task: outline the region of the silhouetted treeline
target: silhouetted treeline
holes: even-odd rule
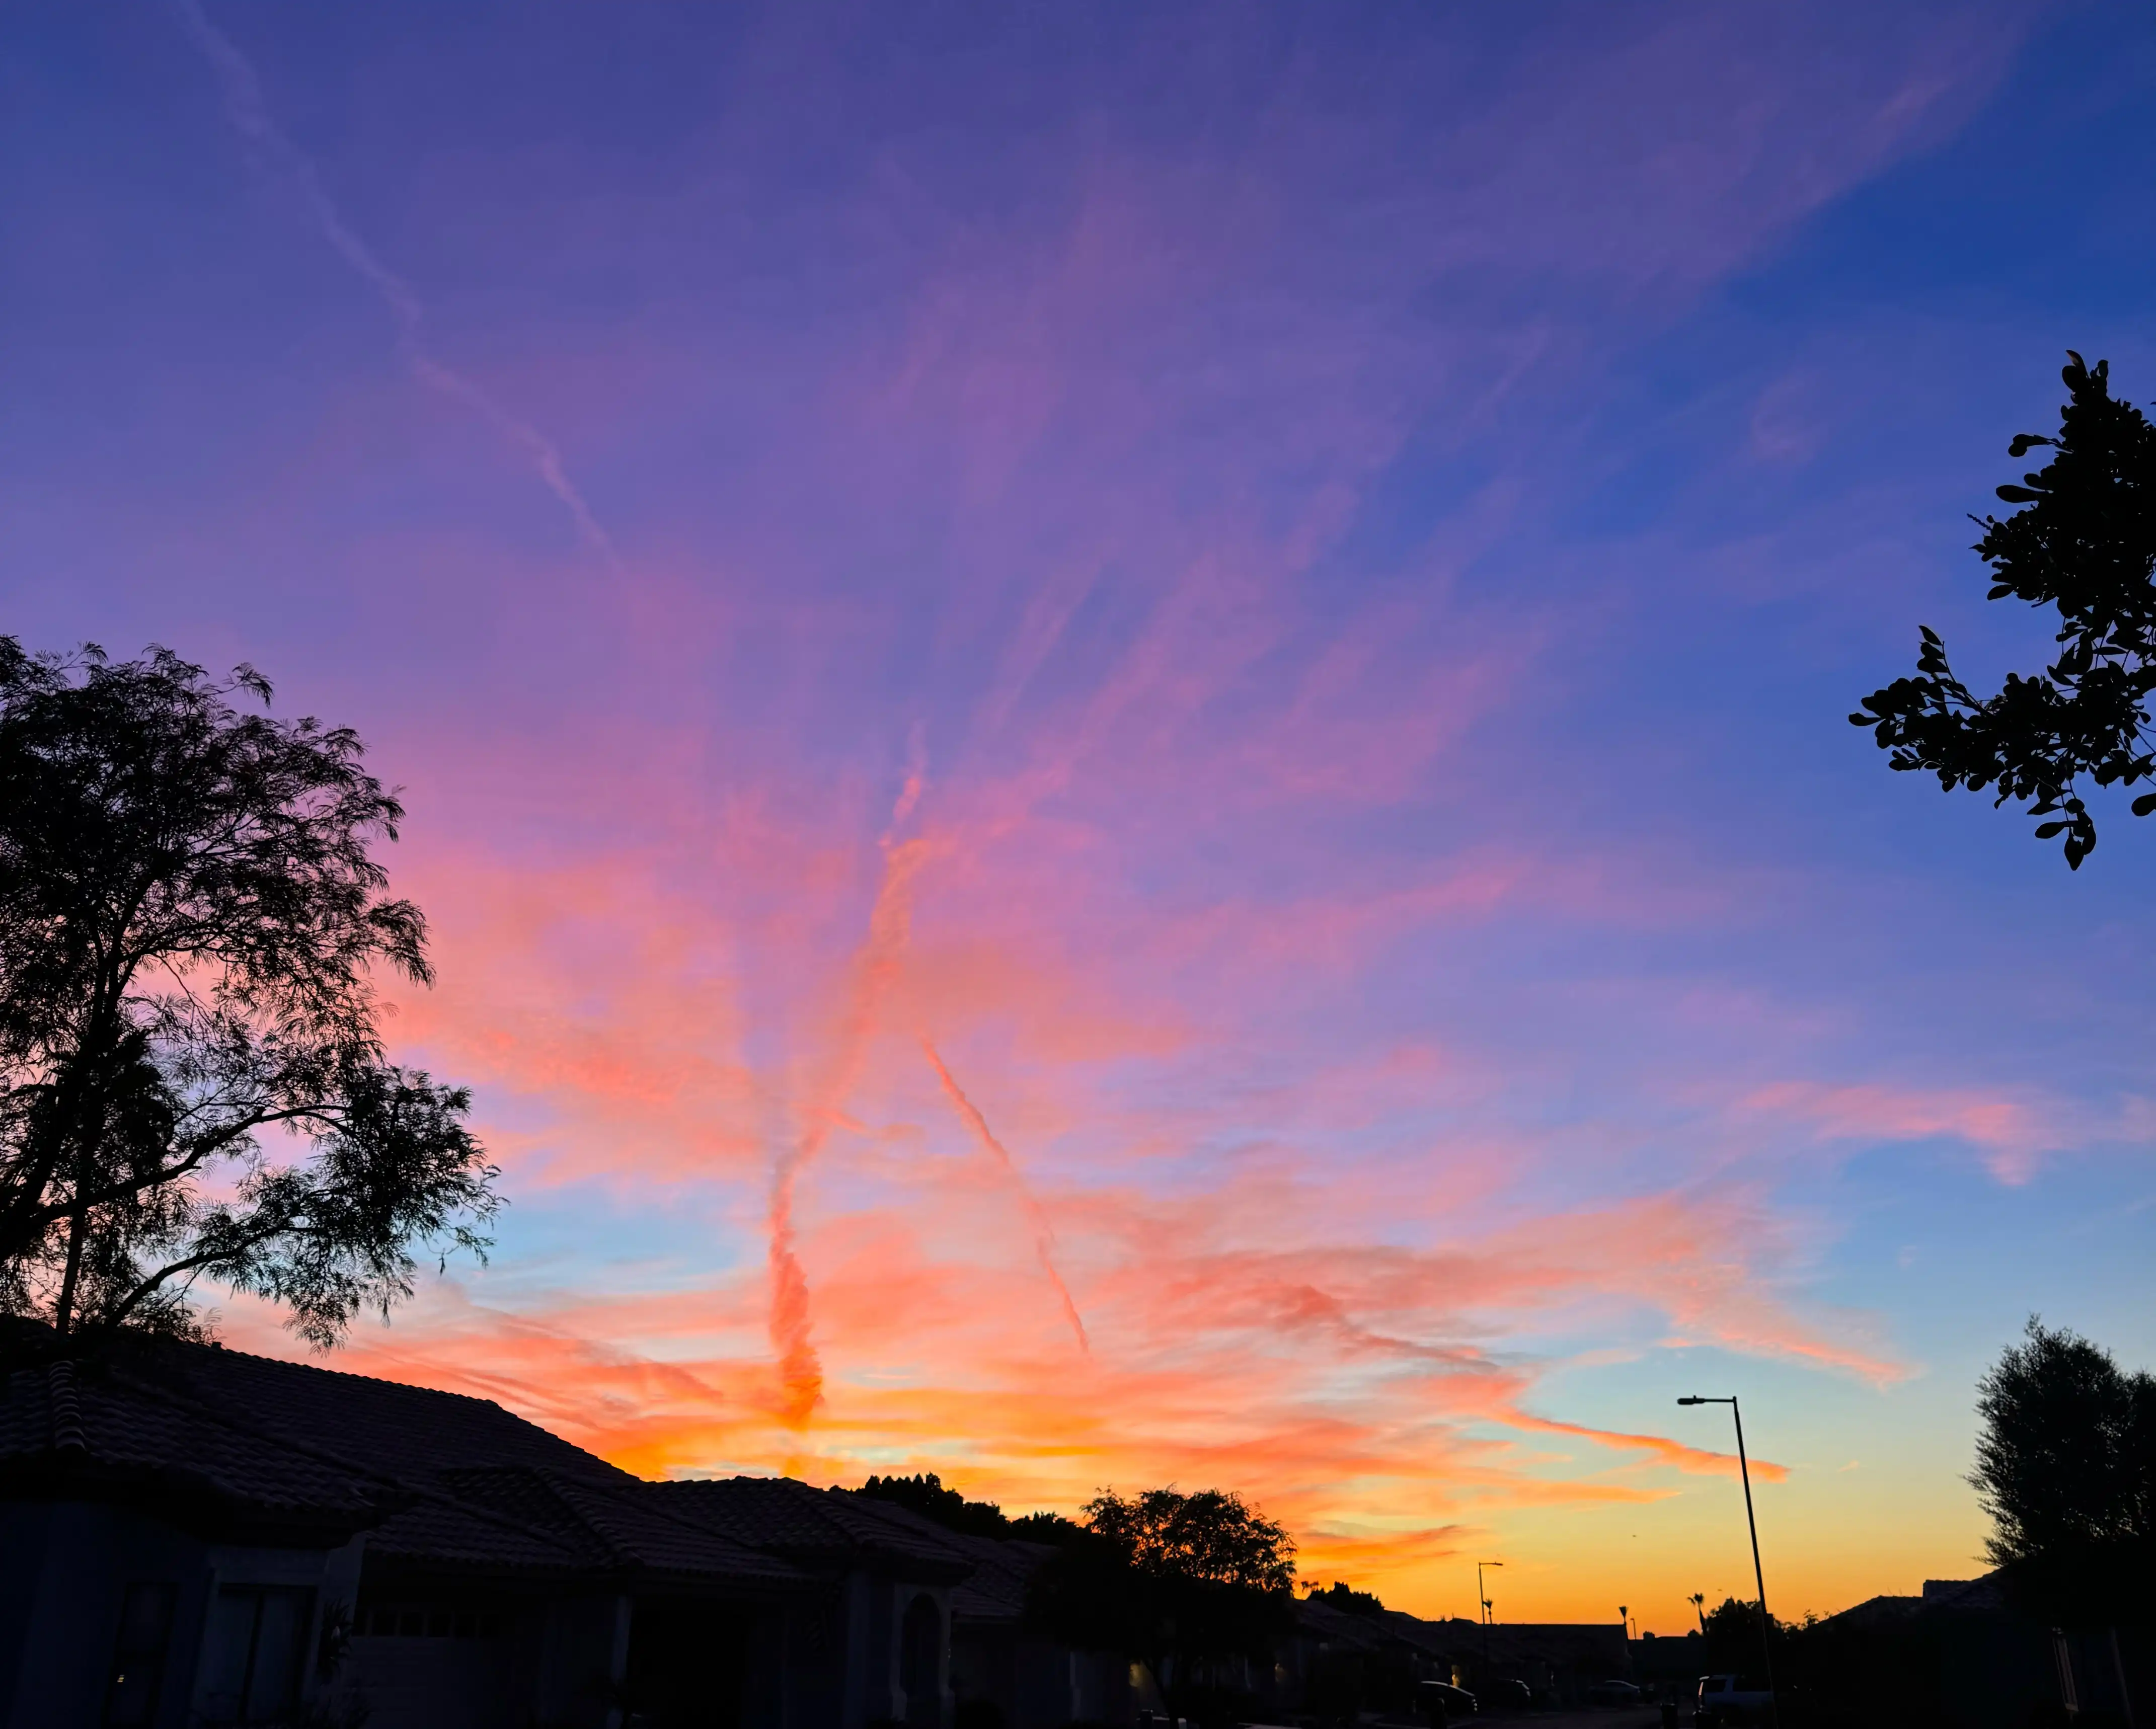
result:
[[[993,1502],[970,1501],[942,1484],[939,1474],[932,1472],[910,1476],[870,1475],[856,1493],[905,1507],[955,1532],[971,1536],[1055,1544],[1069,1541],[1074,1534],[1081,1534],[1084,1528],[1063,1516],[1041,1511],[1011,1517]]]

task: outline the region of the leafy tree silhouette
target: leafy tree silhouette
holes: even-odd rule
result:
[[[1900,679],[1865,698],[1850,722],[1871,730],[1895,770],[1933,772],[1944,789],[1995,790],[1994,806],[2025,802],[2039,839],[2061,838],[2066,862],[2076,870],[2097,844],[2097,824],[2082,794],[2082,776],[2100,788],[2156,779],[2156,758],[2148,736],[2149,695],[2156,689],[2156,429],[2134,405],[2109,396],[2107,361],[2090,368],[2071,351],[2062,375],[2070,393],[2056,437],[2022,433],[2008,447],[2015,459],[2040,446],[2056,453],[2045,468],[1995,490],[2001,500],[2025,506],[2006,518],[1976,518],[1984,534],[1974,548],[1993,570],[1989,599],[2012,598],[2060,613],[2059,657],[2038,675],[2009,675],[2000,691],[1979,699],[1953,674],[1942,638],[1922,626],[1917,677]],[[2156,812],[2156,791],[2132,800],[2137,817]]]
[[[1262,1665],[1294,1629],[1294,1546],[1286,1531],[1231,1491],[1206,1490],[1186,1494],[1168,1487],[1125,1498],[1106,1491],[1086,1506],[1084,1527],[1066,1527],[1055,1557],[1034,1576],[1026,1614],[1031,1626],[1083,1648],[1127,1650],[1152,1667],[1177,1713],[1209,1722],[1247,1717],[1251,1700],[1238,1697],[1233,1680],[1245,1662]]]
[[[1140,1571],[1162,1577],[1270,1593],[1287,1592],[1293,1585],[1295,1545],[1284,1527],[1264,1517],[1232,1492],[1214,1490],[1186,1494],[1167,1488],[1147,1490],[1127,1500],[1109,1492],[1100,1495],[1085,1508],[1087,1527],[1111,1543]]]
[[[1972,1480],[1994,1522],[1987,1553],[2005,1573],[2010,1589],[2032,1613],[2059,1624],[2101,1624],[2147,1617],[2156,1602],[2156,1382],[2146,1372],[2124,1372],[2107,1352],[2071,1331],[2047,1329],[2032,1316],[2021,1343],[2009,1347],[1979,1385],[1978,1413],[1983,1424]]]
[[[418,1244],[485,1252],[496,1172],[465,1126],[469,1094],[387,1061],[377,1031],[377,971],[431,983],[424,916],[411,901],[392,898],[371,846],[396,838],[403,807],[362,765],[363,746],[351,731],[239,712],[234,697],[270,702],[270,683],[245,665],[222,683],[162,648],[116,664],[93,644],[67,656],[27,654],[15,638],[0,636],[0,1311],[44,1317],[64,1335],[88,1325],[201,1333],[189,1293],[200,1278],[270,1299],[316,1347],[336,1344],[357,1311],[408,1296]]]

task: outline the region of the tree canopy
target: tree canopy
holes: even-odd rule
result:
[[[967,1535],[1060,1543],[1081,1529],[1063,1516],[1045,1511],[1009,1516],[994,1502],[968,1501],[958,1490],[944,1486],[938,1474],[932,1472],[909,1476],[870,1475],[856,1492],[864,1496],[903,1506],[951,1530]]]
[[[1167,1578],[1268,1592],[1287,1592],[1293,1585],[1295,1544],[1283,1526],[1265,1518],[1233,1492],[1214,1490],[1186,1494],[1166,1488],[1145,1490],[1127,1500],[1105,1491],[1085,1508],[1086,1527],[1111,1542],[1140,1571]]]
[[[1081,1647],[1130,1651],[1150,1665],[1179,1714],[1221,1716],[1224,1677],[1235,1670],[1232,1660],[1262,1660],[1294,1629],[1292,1544],[1285,1530],[1229,1491],[1158,1489],[1126,1498],[1105,1491],[1086,1506],[1084,1526],[1019,1521],[1012,1534],[1054,1542],[1060,1552],[1033,1575],[1026,1614],[1030,1626]]]
[[[234,700],[270,704],[269,682],[244,665],[221,682],[162,648],[118,664],[90,644],[71,655],[33,654],[0,636],[0,1311],[43,1317],[64,1333],[92,1324],[199,1332],[191,1293],[200,1279],[270,1299],[317,1346],[336,1343],[358,1311],[408,1296],[418,1245],[485,1250],[496,1172],[465,1126],[469,1094],[387,1060],[378,1029],[377,974],[431,983],[422,913],[392,895],[372,848],[397,838],[402,805],[364,767],[354,732],[240,711]]]
[[[1342,1581],[1337,1580],[1321,1590],[1313,1584],[1308,1589],[1306,1600],[1319,1603],[1341,1612],[1370,1618],[1379,1616],[1386,1613],[1386,1607],[1375,1593],[1355,1589]]]
[[[2148,1612],[2156,1595],[2156,1380],[2145,1372],[2123,1372],[2107,1352],[2071,1331],[2046,1329],[2033,1317],[2021,1343],[2008,1347],[1979,1385],[1978,1413],[1983,1424],[1972,1480],[1994,1522],[1987,1552],[2030,1608],[2060,1622],[2108,1623]]]
[[[2008,448],[2015,459],[2039,446],[2054,452],[2045,468],[1995,490],[2000,500],[2025,506],[2004,519],[1985,515],[1974,549],[1992,569],[1989,598],[2057,608],[2059,655],[2048,668],[2034,675],[2008,675],[1999,691],[1979,699],[1953,675],[1942,638],[1922,626],[1917,673],[1866,696],[1851,723],[1871,729],[1894,769],[1936,773],[1943,789],[1995,790],[1994,808],[2015,800],[2038,818],[2037,839],[2061,839],[2066,863],[2076,870],[2097,844],[2097,828],[2082,784],[2130,787],[2156,777],[2156,756],[2148,735],[2149,694],[2156,689],[2156,428],[2134,405],[2109,395],[2107,361],[2090,367],[2071,351],[2062,376],[2070,394],[2056,436],[2019,434]],[[2135,816],[2156,812],[2156,791],[2133,798]]]

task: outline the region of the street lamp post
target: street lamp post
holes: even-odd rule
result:
[[[1689,1396],[1678,1399],[1679,1406],[1694,1406],[1709,1403],[1727,1403],[1731,1406],[1739,1455],[1740,1465],[1754,1567],[1767,1683],[1771,1701],[1776,1696],[1771,1651],[1771,1624],[1764,1598],[1763,1573],[1761,1565],[1744,1444],[1738,1399],[1734,1396],[1718,1398]]]
[[[1502,1568],[1504,1563],[1500,1561],[1477,1562],[1478,1598],[1484,1629],[1484,1658],[1486,1671],[1490,1663],[1488,1629],[1493,1620],[1491,1600],[1487,1597],[1484,1578],[1484,1568]]]

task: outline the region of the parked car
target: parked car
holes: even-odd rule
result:
[[[1492,1711],[1518,1711],[1530,1709],[1535,1701],[1532,1690],[1526,1681],[1517,1678],[1489,1682],[1476,1696],[1484,1708]]]
[[[1622,1706],[1637,1705],[1642,1698],[1641,1690],[1633,1683],[1616,1679],[1609,1679],[1592,1685],[1588,1691],[1589,1703],[1599,1706]]]
[[[1455,1720],[1476,1714],[1480,1708],[1476,1695],[1445,1682],[1428,1680],[1418,1684],[1417,1701],[1419,1714],[1432,1723]]]
[[[1727,1675],[1700,1677],[1694,1719],[1696,1729],[1735,1729],[1735,1726],[1769,1722],[1772,1719],[1773,1693],[1753,1677]]]

